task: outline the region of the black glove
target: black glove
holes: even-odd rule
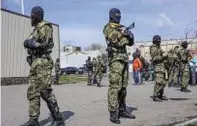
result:
[[[129,40],[129,46],[132,46],[134,43],[134,34],[131,32],[130,31],[128,36],[127,36]]]
[[[27,39],[29,40],[25,40],[24,43],[24,47],[27,48],[36,48],[36,45],[35,41],[36,43],[35,39]]]

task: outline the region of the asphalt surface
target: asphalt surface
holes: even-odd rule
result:
[[[162,126],[160,125],[168,126],[176,124],[178,122],[182,122],[197,117],[197,86],[188,88],[192,90],[192,93],[186,93],[180,92],[179,88],[165,88],[165,93],[171,100],[160,102],[162,103],[153,102],[150,97],[152,93],[154,85],[153,82],[147,82],[143,85],[137,86],[132,85],[131,81],[128,87],[128,94],[127,98],[128,110],[132,112],[136,116],[135,120],[131,119],[127,119],[121,118],[121,126]],[[109,114],[107,108],[107,99],[108,83],[105,78],[102,83],[103,87],[99,88],[95,86],[86,86],[86,84],[70,84],[57,86],[53,86],[58,102],[61,111],[64,117],[65,122],[67,126],[114,126],[118,124],[112,124],[109,120]],[[1,103],[2,107],[1,118],[1,122],[2,126],[19,126],[28,120],[28,102],[26,98],[26,91],[29,85],[16,85],[14,86],[2,86],[1,89],[2,94]],[[41,104],[41,113],[39,119],[41,126],[49,126],[51,119],[50,114],[47,108],[46,104],[42,99]]]

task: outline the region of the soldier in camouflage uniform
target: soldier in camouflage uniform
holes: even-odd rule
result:
[[[92,72],[93,79],[92,77],[93,81],[92,79],[93,82],[91,83],[95,84],[96,82],[95,74],[97,62],[96,58],[94,57],[92,61],[93,67],[93,74]]]
[[[24,42],[24,47],[28,49],[27,50],[29,54],[27,60],[31,68],[30,70],[29,77],[29,81],[30,85],[27,91],[27,97],[29,101],[29,114],[30,120],[23,125],[26,126],[39,126],[38,117],[39,119],[40,109],[40,96],[46,102],[49,109],[51,113],[51,115],[53,119],[51,126],[64,126],[64,121],[59,111],[59,108],[55,96],[52,92],[51,82],[52,83],[51,75],[53,67],[53,61],[50,55],[54,46],[53,39],[53,31],[52,26],[51,24],[44,21],[43,20],[44,12],[42,8],[38,6],[37,6],[32,9],[31,14],[31,20],[32,26],[36,26],[35,27],[33,31],[30,35]]]
[[[192,92],[188,89],[187,88],[189,81],[190,76],[189,69],[189,60],[191,59],[191,55],[190,54],[188,49],[187,51],[188,43],[189,42],[185,41],[181,43],[181,47],[178,49],[177,53],[180,64],[181,78],[181,91],[184,92]]]
[[[173,86],[178,86],[178,78],[179,68],[179,64],[178,60],[177,51],[179,47],[177,45],[175,48],[169,51],[168,56],[168,63],[169,67],[168,72],[169,76],[168,85],[170,88],[173,84]]]
[[[103,61],[101,56],[97,56],[97,61],[98,61],[96,65],[95,78],[96,76],[97,86],[100,87],[101,87],[101,82],[103,75],[103,71],[105,67],[105,63]]]
[[[134,35],[129,31],[125,29],[125,26],[121,25],[120,26],[120,21],[121,15],[120,10],[116,8],[114,8],[109,11],[109,23],[106,24],[103,30],[103,32],[107,42],[108,59],[109,63],[109,74],[108,78],[110,83],[108,93],[108,109],[110,113],[110,120],[111,122],[119,124],[120,122],[119,117],[135,118],[135,116],[130,114],[126,109],[126,100],[128,80],[128,55],[126,51],[126,46],[132,46],[134,43]]]
[[[54,83],[55,85],[59,85],[59,81],[60,73],[60,59],[58,57],[55,64],[55,78]]]
[[[155,75],[156,83],[154,87],[153,97],[153,101],[157,101],[161,102],[163,100],[167,100],[167,99],[164,95],[163,97],[164,89],[164,88],[167,82],[166,83],[165,74],[166,69],[165,68],[164,61],[167,57],[167,54],[162,54],[164,53],[160,46],[161,41],[161,37],[159,35],[155,35],[153,38],[153,45],[151,45],[150,49],[150,53],[154,67],[155,67]]]
[[[91,59],[90,55],[86,61],[86,66],[88,70],[88,80],[87,84],[88,86],[92,84],[92,78],[93,68],[93,64],[91,60]]]

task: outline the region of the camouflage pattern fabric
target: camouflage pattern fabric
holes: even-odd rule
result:
[[[153,96],[158,97],[158,96],[162,96],[164,92],[164,88],[167,82],[166,83],[165,74],[165,69],[166,71],[165,66],[163,60],[164,60],[163,53],[162,49],[158,46],[154,44],[150,47],[150,53],[155,69],[155,78],[156,82],[154,87]]]
[[[54,84],[58,84],[57,85],[59,84],[60,70],[60,64],[61,63],[57,62],[55,64],[55,75]]]
[[[29,74],[29,83],[30,85],[27,91],[27,97],[29,101],[29,114],[30,118],[35,119],[36,119],[39,117],[40,111],[40,100],[41,92],[44,90],[51,90],[52,92],[51,83],[52,83],[51,76],[52,71],[53,67],[53,61],[50,56],[48,53],[48,55],[44,57],[40,57],[32,56],[34,57],[32,62]],[[37,25],[29,37],[29,38],[33,37],[37,39],[36,44],[45,49],[47,49],[47,46],[50,38],[51,40],[52,36],[52,27],[47,23],[43,21]],[[55,102],[56,101],[55,97],[50,97],[51,100],[52,98]]]
[[[96,67],[95,76],[97,81],[97,85],[100,85],[101,83],[101,82],[103,75],[103,71],[105,67],[105,62],[104,64],[103,60],[98,58],[98,61]]]
[[[170,50],[168,54],[168,65],[169,67],[168,72],[169,74],[169,78],[168,82],[169,80],[169,84],[170,86],[172,82],[174,86],[175,85],[178,85],[178,80],[179,66],[178,58],[176,50]]]
[[[96,58],[93,58],[92,62],[93,66],[93,70],[92,74],[94,74],[91,76],[95,76],[96,68],[97,62]]]
[[[126,45],[127,45],[131,46],[133,43],[133,39],[132,41],[126,37],[122,35],[120,31],[119,31],[115,29],[121,25],[114,23],[107,23],[109,24],[105,25],[103,32],[105,36],[112,46],[112,48],[113,52],[111,57],[107,57],[109,58],[109,73],[108,77],[109,81],[108,98],[108,109],[110,112],[113,111],[118,111],[120,102],[125,102],[126,98],[126,90],[128,83],[128,64],[127,66],[128,60],[128,55],[126,51]],[[124,97],[120,96],[120,94],[124,94]]]
[[[92,77],[93,73],[93,65],[92,61],[88,60],[86,60],[86,66],[88,70],[88,76],[87,85],[91,85],[92,83],[92,79],[93,75]]]
[[[189,59],[190,61],[189,56],[189,52],[188,50],[183,48],[182,46],[177,52],[178,57],[180,64],[181,79],[181,87],[183,88],[187,88],[189,81],[190,76],[189,69]]]
[[[87,84],[90,85],[92,84],[92,79],[93,75],[92,71],[88,70],[88,77]]]

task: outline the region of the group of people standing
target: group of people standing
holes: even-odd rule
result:
[[[29,120],[23,126],[39,126],[38,120],[40,113],[40,98],[42,98],[46,103],[50,111],[53,120],[50,126],[65,126],[64,120],[59,110],[59,107],[51,86],[52,82],[51,75],[54,64],[52,59],[50,55],[54,46],[53,39],[53,29],[51,24],[43,20],[44,12],[42,8],[37,6],[32,9],[31,14],[31,24],[35,27],[32,32],[24,42],[24,46],[28,54],[27,61],[30,65],[29,80],[30,85],[27,91],[27,98],[29,101]],[[126,46],[132,46],[134,43],[134,34],[130,31],[124,26],[120,24],[121,16],[120,10],[116,8],[112,8],[109,12],[109,22],[104,26],[103,33],[105,38],[108,43],[107,48],[108,53],[109,71],[108,80],[109,78],[108,101],[108,109],[110,117],[110,121],[117,124],[120,124],[120,118],[123,117],[135,119],[134,115],[127,111],[127,106],[126,101],[128,81],[128,54],[126,50]],[[161,38],[158,34],[153,37],[153,44],[150,48],[150,54],[152,58],[153,63],[155,67],[155,74],[156,82],[153,95],[153,100],[156,101],[166,100],[167,98],[163,96],[164,92],[164,88],[166,84],[165,71],[166,69],[164,64],[167,57],[167,53],[164,53],[160,46]],[[190,58],[190,54],[187,48],[188,44],[185,40],[181,45],[180,49],[176,50],[177,58],[181,72],[182,85],[181,86],[181,91],[185,92],[189,92],[187,87],[189,80],[189,66],[188,62]],[[88,85],[91,85],[94,78],[96,78],[97,82],[97,86],[101,87],[101,82],[103,74],[103,69],[105,68],[105,64],[103,61],[101,56],[98,56],[96,60],[91,61],[91,57],[90,56],[86,62],[86,65],[88,69]],[[57,63],[56,68],[60,67]]]
[[[164,52],[161,48],[160,43],[161,45],[161,38],[159,35],[155,35],[153,38],[153,44],[150,48],[150,53],[152,60],[152,62],[155,68],[155,75],[156,83],[154,89],[153,97],[153,101],[157,101],[161,102],[163,100],[167,100],[167,97],[163,95],[164,93],[164,88],[169,82],[169,85],[172,85],[172,82],[174,85],[178,85],[178,81],[177,77],[180,76],[181,91],[184,92],[191,92],[188,88],[189,81],[190,77],[190,73],[189,62],[190,61],[192,57],[190,51],[186,48],[188,48],[188,43],[189,42],[185,41],[182,42],[180,47],[178,46],[177,46],[172,50],[168,53],[169,52]],[[178,74],[179,72],[179,76]]]
[[[86,61],[86,66],[88,70],[87,73],[88,71],[88,79],[87,84],[88,86],[96,83],[98,87],[101,87],[101,83],[103,75],[104,69],[105,71],[106,66],[103,59],[99,54],[97,57],[97,59],[95,58],[92,59],[92,62],[91,59],[90,55]]]

